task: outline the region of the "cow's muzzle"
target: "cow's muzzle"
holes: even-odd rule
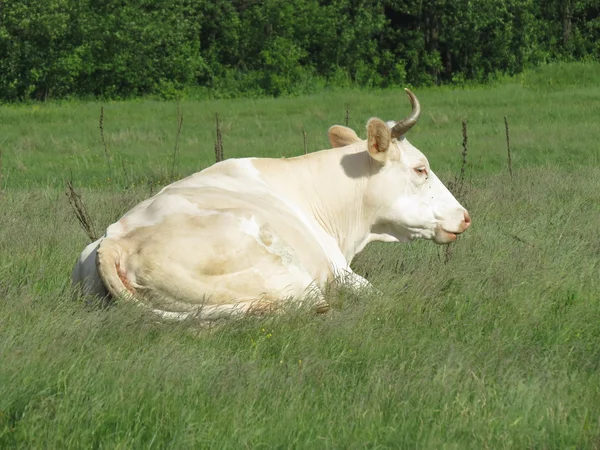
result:
[[[463,219],[460,224],[456,230],[447,230],[440,226],[437,229],[433,240],[438,244],[448,244],[456,241],[458,235],[462,233],[468,229],[471,224],[471,219],[469,213],[465,209]]]

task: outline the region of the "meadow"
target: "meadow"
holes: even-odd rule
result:
[[[400,119],[410,110],[403,90],[335,91],[300,97],[179,102],[184,124],[178,137],[176,103],[150,100],[99,103],[78,101],[1,105],[0,120],[0,448],[494,448],[600,448],[600,66],[596,64],[566,64],[543,67],[489,86],[415,89],[423,108],[422,118],[407,138],[428,156],[433,170],[446,182],[453,184],[461,168],[462,120],[469,124],[466,176],[459,197],[472,216],[472,227],[449,248],[422,241],[406,244],[371,244],[353,261],[354,270],[368,279],[384,294],[360,296],[344,290],[330,294],[331,312],[321,315],[304,310],[202,326],[195,322],[167,323],[123,302],[107,309],[88,304],[75,296],[70,285],[71,266],[89,239],[80,228],[65,195],[65,179],[70,179],[86,204],[97,234],[137,203],[173,179],[192,173],[214,163],[215,113],[220,114],[225,158],[259,156],[288,157],[304,153],[304,131],[308,152],[328,147],[327,127],[344,123],[347,106],[350,125],[364,138],[367,118]],[[508,172],[504,116],[509,122],[513,175]],[[104,138],[111,163],[109,169],[99,129],[100,106],[104,106]]]

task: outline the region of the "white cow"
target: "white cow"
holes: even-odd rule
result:
[[[192,315],[203,318],[211,318],[263,308],[287,300],[305,298],[310,293],[323,300],[322,290],[328,282],[340,279],[357,287],[368,287],[369,283],[350,269],[352,258],[371,241],[406,242],[423,237],[440,244],[451,243],[470,226],[470,216],[431,170],[427,158],[403,137],[420,116],[420,105],[414,94],[406,89],[412,105],[412,115],[399,122],[385,122],[374,117],[367,122],[367,140],[362,140],[348,127],[332,126],[328,135],[334,148],[288,159],[250,158],[226,160],[168,186],[151,198],[140,203],[107,229],[104,236],[86,247],[73,270],[73,282],[81,287],[83,293],[130,299],[167,318],[184,318]]]

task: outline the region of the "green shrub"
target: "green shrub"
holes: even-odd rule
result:
[[[195,86],[204,87],[206,95],[223,97],[267,95],[287,95],[313,91],[319,85],[381,87],[453,83],[486,82],[502,75],[513,75],[544,62],[558,60],[597,61],[600,57],[600,3],[596,0],[435,0],[427,3],[417,0],[260,0],[119,0],[6,0],[0,3],[0,100],[61,98],[69,96],[122,98],[150,94],[170,99]]]

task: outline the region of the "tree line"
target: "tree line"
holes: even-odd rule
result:
[[[534,65],[555,60],[600,60],[600,0],[183,0],[0,0],[0,99],[4,101],[74,97],[124,98],[149,94],[170,98],[187,89],[196,89],[208,95],[226,96],[255,95],[277,95],[309,92],[326,85],[379,87],[473,82],[484,82],[501,74],[514,74]]]

